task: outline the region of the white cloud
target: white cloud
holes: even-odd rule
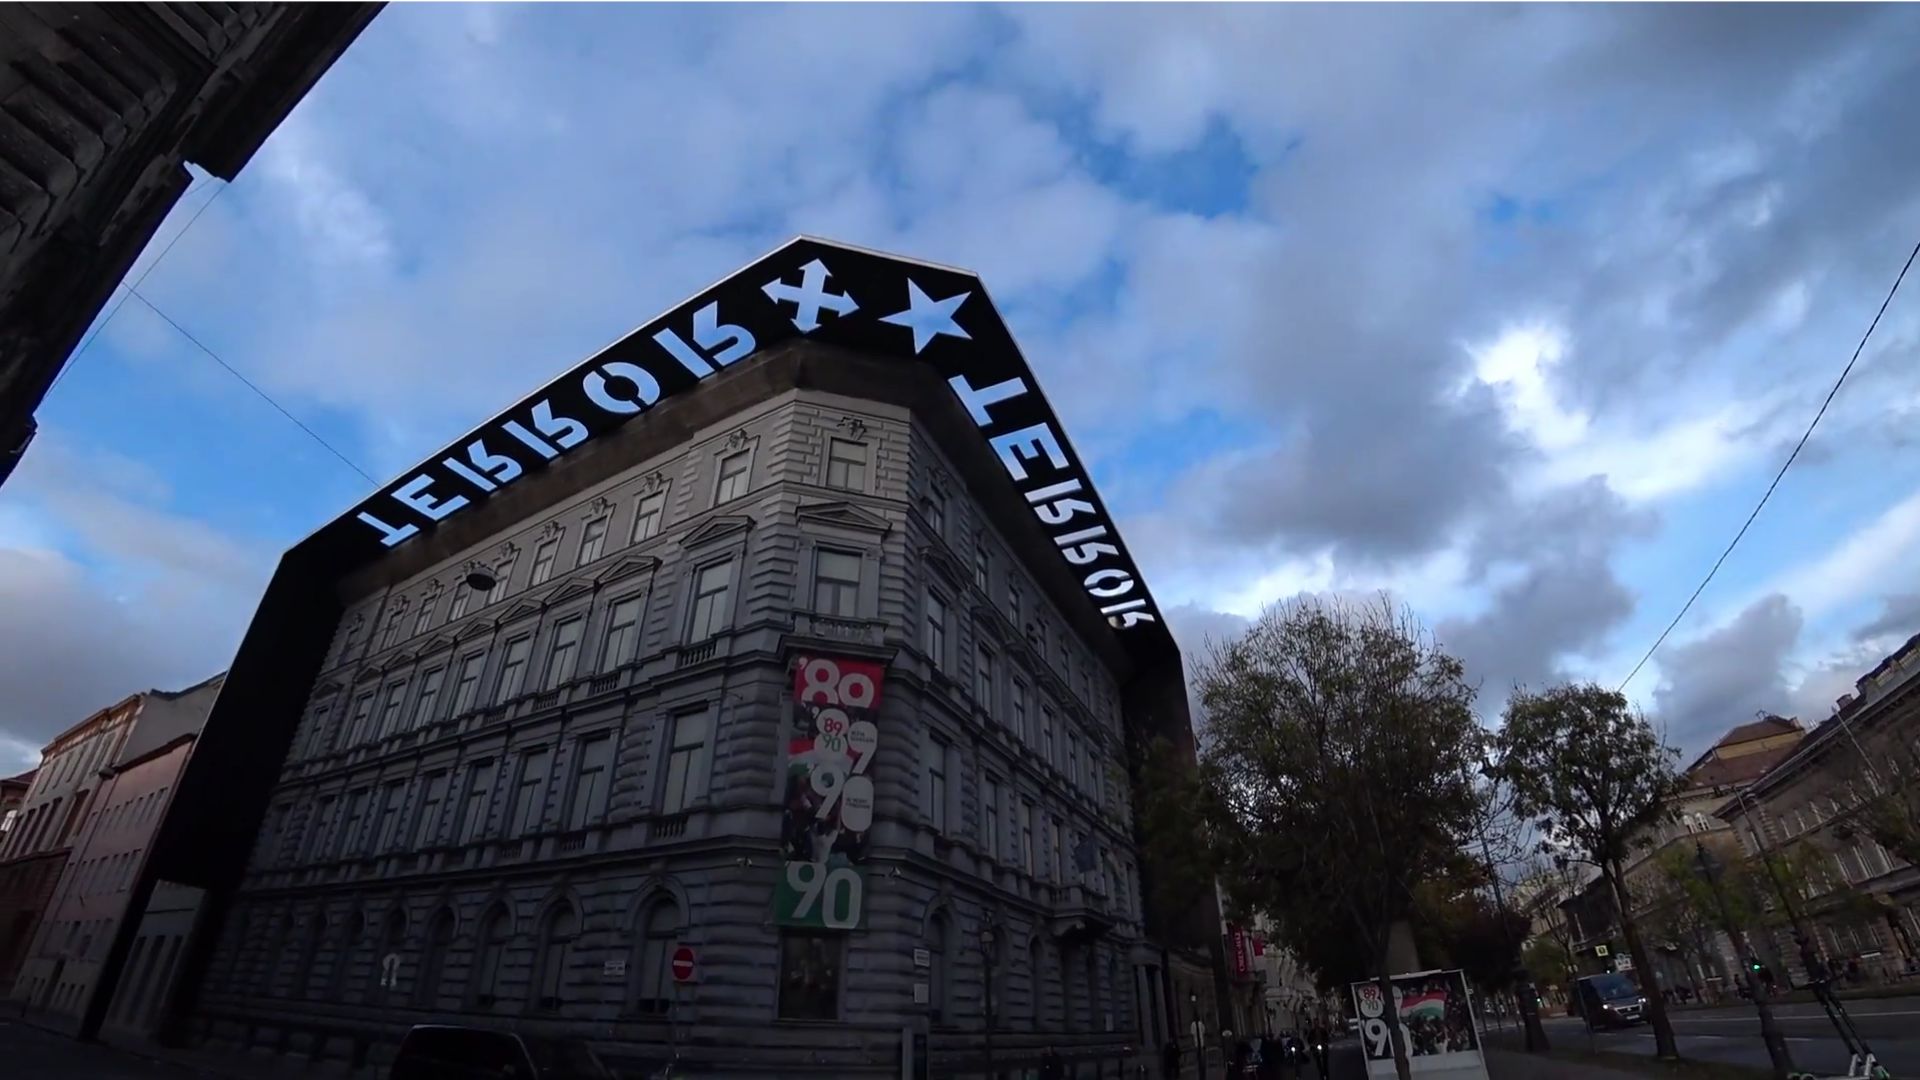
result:
[[[1915,579],[1909,571],[1920,554],[1920,490],[1889,507],[1819,557],[1776,576],[1762,591],[1778,592],[1792,598],[1811,620],[1876,594],[1904,589]]]

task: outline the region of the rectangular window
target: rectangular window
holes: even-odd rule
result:
[[[1048,821],[1047,841],[1048,839],[1050,879],[1055,884],[1064,883],[1063,864],[1063,828],[1059,817],[1050,817]]]
[[[613,742],[611,736],[601,735],[579,743],[580,756],[568,809],[568,830],[584,829],[601,814],[601,803],[607,791],[608,772],[611,762]]]
[[[635,543],[652,538],[660,532],[663,522],[666,493],[664,490],[643,496],[638,505],[632,539]]]
[[[716,485],[715,504],[721,504],[744,496],[748,490],[750,451],[741,451],[721,458]]]
[[[577,667],[579,647],[585,621],[579,617],[574,617],[557,624],[551,648],[545,688],[552,690],[573,679]]]
[[[391,684],[387,687],[377,737],[383,739],[399,731],[400,711],[405,698],[406,682],[402,681]]]
[[[1041,710],[1042,715],[1040,737],[1040,748],[1042,759],[1049,767],[1057,767],[1058,764],[1054,754],[1054,714],[1050,707],[1043,706]]]
[[[946,772],[948,745],[938,737],[931,737],[926,757],[928,781],[926,791],[927,802],[923,807],[923,811],[936,832],[945,834],[947,825],[947,777]]]
[[[841,934],[790,930],[781,931],[780,971],[778,1014],[781,1019],[808,1020],[837,1020],[839,1013],[840,956],[845,936]]]
[[[452,707],[451,715],[456,717],[464,715],[477,705],[478,691],[484,668],[485,656],[484,652],[476,652],[461,658]]]
[[[310,756],[327,752],[331,748],[332,734],[329,724],[331,707],[323,705],[317,708],[311,721],[312,725],[307,742],[307,752]],[[0,826],[0,834],[6,831],[5,826]]]
[[[1017,825],[1019,832],[1019,856],[1021,865],[1029,876],[1036,874],[1036,866],[1033,818],[1034,814],[1033,805],[1030,801],[1023,799],[1019,802]]]
[[[380,648],[389,648],[398,641],[401,620],[403,612],[400,608],[396,608],[388,614],[383,630],[380,643]]]
[[[985,775],[982,779],[980,795],[982,812],[982,842],[987,856],[997,862],[1000,856],[999,801],[1000,784],[992,775]]]
[[[704,713],[689,713],[674,717],[661,800],[661,812],[671,814],[684,810],[705,795],[709,769],[709,721]]]
[[[1069,731],[1066,736],[1067,754],[1067,774],[1070,785],[1077,791],[1082,788],[1080,768],[1080,741],[1078,736],[1075,732]]]
[[[990,563],[988,551],[983,544],[975,547],[974,556],[974,578],[976,586],[984,593],[989,592],[990,570]]]
[[[1017,627],[1021,626],[1023,614],[1022,607],[1022,598],[1018,586],[1010,581],[1008,593],[1008,611],[1011,622]]]
[[[858,617],[861,559],[857,554],[820,548],[816,553],[815,580],[813,610],[818,613],[848,618]]]
[[[930,660],[936,668],[943,666],[946,641],[946,607],[941,598],[929,591],[926,595],[923,646]]]
[[[433,847],[438,843],[440,834],[440,813],[447,794],[449,775],[445,770],[427,775],[421,806],[418,811],[414,835],[415,847],[421,849]]]
[[[577,565],[584,565],[598,560],[603,555],[608,526],[608,517],[602,516],[587,523],[584,527],[580,552]]]
[[[437,700],[445,674],[445,668],[435,668],[422,675],[422,684],[412,717],[411,727],[416,730],[423,725],[433,722],[436,717]]]
[[[538,586],[551,578],[557,556],[558,538],[544,541],[536,547],[531,571],[530,586]]]
[[[311,820],[311,830],[305,838],[303,861],[317,861],[324,856],[327,842],[333,837],[333,819],[337,800],[335,796],[321,796],[314,816]]]
[[[370,797],[370,790],[362,788],[349,794],[346,816],[338,838],[340,856],[350,858],[361,854],[362,844],[361,833]]]
[[[462,583],[455,586],[449,608],[448,621],[451,622],[463,617],[468,611],[474,591],[471,587]]]
[[[1029,729],[1027,707],[1027,689],[1023,683],[1015,680],[1010,683],[1010,695],[1012,727],[1017,736],[1030,745],[1034,744],[1034,733]]]
[[[473,763],[469,768],[463,802],[463,808],[459,833],[459,842],[468,843],[480,839],[485,833],[496,767],[492,760]]]
[[[689,640],[695,642],[702,641],[715,635],[727,626],[730,620],[730,595],[733,578],[733,564],[727,561],[700,568],[696,577]]]
[[[633,660],[638,640],[637,627],[641,602],[637,596],[613,603],[609,615],[609,622],[600,662],[600,670],[610,671]]]
[[[524,836],[537,832],[543,822],[545,789],[551,762],[551,754],[547,748],[528,751],[523,755],[520,774],[510,826],[512,836]]]
[[[437,598],[429,595],[422,598],[421,607],[416,618],[413,633],[416,636],[426,633],[431,627],[433,614],[437,605]]]
[[[531,635],[526,635],[513,640],[508,644],[499,682],[496,703],[506,702],[520,695],[523,688],[531,647]]]
[[[991,714],[994,704],[995,658],[991,650],[981,645],[977,650],[975,669],[975,694],[977,703]]]
[[[376,828],[377,842],[376,853],[390,852],[399,848],[405,831],[401,815],[407,785],[405,781],[396,781],[386,785],[380,805],[379,818]]]
[[[829,438],[827,461],[827,486],[856,491],[866,491],[867,461],[867,448],[865,444],[837,438]]]
[[[936,536],[944,539],[946,532],[945,500],[936,494],[922,499],[922,510],[931,532]]]
[[[498,561],[495,566],[495,581],[489,590],[487,596],[488,604],[496,603],[506,597],[514,565],[514,558],[510,556]]]

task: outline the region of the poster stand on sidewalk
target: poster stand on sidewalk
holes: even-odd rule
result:
[[[1434,970],[1391,976],[1390,984],[1413,1075],[1433,1080],[1488,1080],[1481,1039],[1464,975],[1461,970]],[[1396,1076],[1387,1007],[1377,982],[1367,981],[1350,984],[1369,1078]]]

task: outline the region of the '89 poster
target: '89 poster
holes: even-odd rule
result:
[[[796,664],[782,823],[783,872],[775,890],[775,920],[778,925],[854,929],[864,921],[864,876],[859,868],[869,847],[875,800],[871,767],[879,745],[877,725],[884,665],[843,657],[802,656]]]

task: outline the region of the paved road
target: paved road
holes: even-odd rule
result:
[[[1759,1021],[1751,1005],[1737,1007],[1675,1011],[1671,1016],[1682,1055],[1703,1060],[1764,1066],[1770,1062],[1759,1036]],[[1880,1060],[1895,1076],[1920,1078],[1920,997],[1849,1001],[1846,1009]],[[1774,1011],[1797,1067],[1825,1075],[1844,1073],[1848,1051],[1819,1005],[1812,1003],[1775,1004]],[[1654,1048],[1651,1030],[1642,1024],[1626,1031],[1595,1034],[1595,1044],[1604,1049],[1653,1054]],[[1576,1046],[1587,1037],[1579,1019],[1561,1017],[1547,1021],[1548,1036],[1557,1042]]]

